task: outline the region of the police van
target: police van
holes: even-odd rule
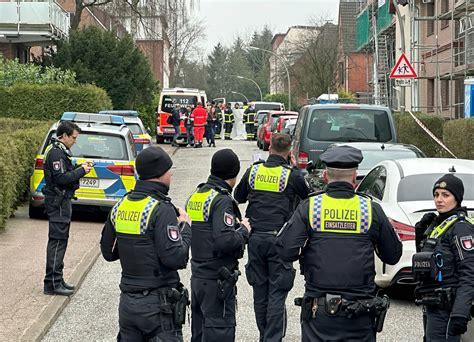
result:
[[[108,210],[129,191],[134,188],[137,178],[135,170],[135,159],[137,154],[132,133],[126,125],[123,116],[106,115],[91,113],[65,112],[57,123],[53,124],[39,149],[35,160],[34,171],[30,179],[30,193],[29,214],[30,218],[44,218],[44,197],[42,190],[45,184],[43,165],[43,159],[45,150],[55,135],[57,127],[61,121],[71,121],[77,124],[81,130],[76,142],[71,149],[73,164],[80,165],[87,161],[92,161],[94,165],[90,172],[80,179],[80,187],[75,193],[77,199],[72,201],[73,206],[93,207]]]
[[[203,106],[206,104],[207,98],[205,91],[193,88],[163,88],[160,95],[160,99],[156,115],[156,143],[162,143],[166,140],[171,141],[175,133],[174,128],[171,124],[168,123],[168,119],[172,114],[177,104],[185,107],[190,106],[194,109],[198,102],[202,102]],[[180,134],[179,138],[186,138],[186,131],[183,120],[180,121]]]

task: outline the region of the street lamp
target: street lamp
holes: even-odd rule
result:
[[[271,54],[281,61],[285,68],[287,74],[288,86],[288,110],[291,110],[291,91],[290,76],[288,68],[285,60],[279,55],[273,52],[272,51],[257,47],[252,46],[248,46],[247,48],[253,50],[259,50],[264,51]]]
[[[231,91],[232,94],[237,94],[242,96],[247,100],[245,101],[249,102],[248,98],[243,94],[235,91]]]
[[[240,79],[243,79],[248,80],[254,83],[257,87],[259,91],[260,95],[260,100],[263,101],[263,98],[261,89],[257,82],[252,79],[244,77],[239,75],[236,75],[234,76]]]

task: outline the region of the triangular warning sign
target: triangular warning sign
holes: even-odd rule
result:
[[[411,64],[408,59],[404,53],[402,53],[399,58],[397,62],[391,72],[389,77],[393,79],[402,78],[415,78],[418,76],[417,75]]]

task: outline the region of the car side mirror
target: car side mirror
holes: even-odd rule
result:
[[[147,125],[146,131],[148,134],[152,134],[149,132],[151,132],[151,128],[148,126]]]

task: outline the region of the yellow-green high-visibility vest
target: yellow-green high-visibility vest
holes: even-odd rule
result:
[[[206,192],[199,192],[197,191],[192,194],[188,200],[186,206],[186,211],[190,217],[193,222],[205,222],[209,221],[210,208],[212,203],[215,198],[219,193],[215,189],[211,189]]]
[[[357,195],[349,199],[341,198],[333,198],[325,194],[320,194],[309,198],[309,222],[313,230],[319,232],[344,233],[355,233],[364,234],[369,231],[372,221],[372,214],[371,199]]]
[[[151,197],[146,197],[140,200],[131,200],[125,197],[113,207],[111,214],[111,221],[114,225],[116,233],[119,233],[135,235],[144,235],[150,218],[150,215],[155,207],[159,204],[159,201]]]
[[[446,219],[440,224],[438,226],[434,227],[430,235],[430,238],[435,238],[435,239],[439,237],[445,232],[459,219],[459,215],[452,215]],[[471,218],[466,216],[465,218],[469,223],[474,225],[474,219]]]
[[[282,192],[286,189],[291,171],[287,168],[282,166],[274,167],[267,167],[262,164],[253,165],[249,174],[249,184],[252,190],[256,190],[274,192]]]

